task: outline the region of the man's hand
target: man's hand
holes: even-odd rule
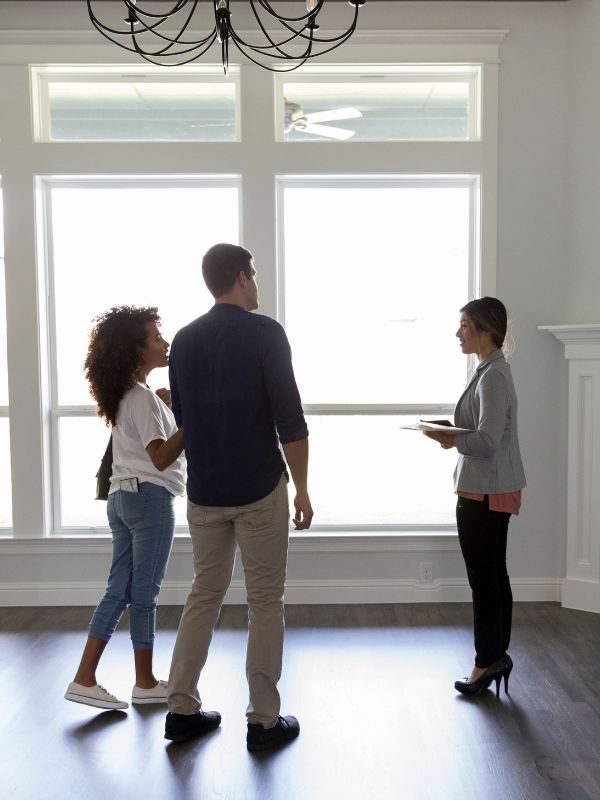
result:
[[[443,449],[452,449],[455,445],[455,434],[451,434],[438,431],[423,431],[424,434],[429,438],[433,439],[439,443]]]
[[[304,530],[309,528],[311,524],[313,516],[313,511],[308,493],[306,492],[298,492],[294,499],[294,504],[295,512],[293,521],[296,530]]]
[[[171,393],[169,389],[165,388],[158,388],[155,393],[170,409],[171,407]]]

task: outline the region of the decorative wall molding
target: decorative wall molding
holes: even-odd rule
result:
[[[496,48],[509,34],[509,29],[415,29],[397,30],[361,30],[354,33],[351,39],[345,44],[346,48],[356,45],[384,44],[397,45],[408,44],[490,45]],[[114,50],[115,46],[107,43],[94,28],[85,30],[0,30],[0,45],[97,45],[101,47],[110,47]],[[242,38],[252,44],[260,44],[265,40],[256,30],[239,32]],[[341,35],[345,32],[341,30],[327,30],[329,36]],[[208,31],[187,31],[191,35],[206,35]],[[277,32],[271,32],[271,36],[277,36]]]
[[[471,601],[471,591],[465,578],[435,580],[432,585],[424,585],[415,580],[406,579],[287,580],[286,585],[286,604],[414,603],[425,602],[443,603]],[[5,583],[0,583],[0,606],[12,607],[23,606],[95,606],[105,589],[105,582],[23,583]],[[555,577],[549,578],[519,578],[511,580],[514,599],[521,602],[544,601],[561,602],[561,580]],[[161,605],[183,605],[190,590],[190,583],[186,581],[164,581],[161,591],[160,600]],[[225,604],[245,604],[246,596],[242,580],[233,580],[225,599]]]
[[[597,488],[600,480],[600,323],[587,324],[540,326],[540,330],[548,331],[565,346],[565,357],[569,362],[568,461],[567,544],[567,566],[562,588],[562,604],[567,607],[600,613],[600,493]]]
[[[345,45],[343,54],[324,58],[320,63],[409,63],[418,62],[441,63],[476,63],[491,67],[500,63],[499,46],[509,32],[505,29],[491,30],[472,29],[394,30],[358,30]],[[96,30],[0,30],[0,64],[38,64],[99,63],[144,64],[140,57],[106,41]],[[241,36],[250,43],[261,44],[262,38],[254,31],[241,31]],[[207,54],[198,64],[215,64],[219,62],[217,49]],[[242,53],[234,54],[236,63],[248,63]],[[343,31],[327,30],[332,36]],[[201,35],[201,31],[191,32]]]

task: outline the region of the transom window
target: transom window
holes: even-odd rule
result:
[[[142,67],[70,68],[66,67],[36,68],[31,71],[35,95],[36,140],[53,142],[62,141],[235,141],[240,139],[238,106],[239,100],[239,68],[232,68],[227,78],[217,68],[199,67],[173,72],[150,66]]]
[[[306,67],[293,74],[277,77],[277,139],[287,141],[447,141],[476,140],[480,137],[479,98],[481,70],[479,66],[386,66],[355,67]]]

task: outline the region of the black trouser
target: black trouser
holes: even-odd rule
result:
[[[510,513],[489,511],[489,499],[487,494],[482,502],[458,497],[456,513],[459,541],[466,566],[469,583],[472,590],[474,617],[475,666],[485,669],[505,655],[510,641],[512,614],[512,594],[506,566],[507,535]]]

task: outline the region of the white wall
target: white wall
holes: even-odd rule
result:
[[[528,481],[522,514],[511,522],[509,569],[515,581],[516,596],[531,599],[557,597],[557,577],[564,575],[566,507],[566,456],[567,372],[560,346],[551,337],[536,330],[539,324],[586,320],[598,315],[590,288],[597,277],[592,272],[599,235],[592,195],[597,161],[590,172],[589,159],[599,116],[591,77],[586,85],[581,74],[589,61],[599,67],[598,37],[590,28],[600,28],[600,11],[593,0],[529,3],[376,3],[368,1],[361,20],[361,29],[507,28],[511,31],[500,47],[498,247],[497,293],[505,302],[514,321],[515,350],[513,370],[520,401],[520,434]],[[377,553],[360,544],[341,553],[332,545],[304,541],[292,545],[289,569],[290,599],[320,600],[468,599],[462,561],[455,541],[424,553],[415,541],[392,546],[381,542]],[[53,550],[50,542],[44,543],[38,556],[26,555],[21,544],[4,549],[0,567],[0,602],[27,596],[17,590],[20,584],[29,591],[40,583],[39,600],[59,596],[56,591],[63,581],[89,586],[87,602],[94,603],[108,565],[108,554],[97,553],[98,544],[82,545],[76,553],[64,543]],[[78,27],[86,28],[85,11],[76,3],[0,3],[0,29],[66,29],[75,15]],[[191,575],[191,559],[185,551],[173,553],[162,602],[179,599]],[[442,580],[436,591],[421,591],[415,586],[420,561],[433,561],[434,578]],[[567,126],[567,65],[570,69],[568,108],[590,122],[590,130],[576,135]],[[574,278],[567,279],[567,219],[578,219],[578,247],[573,247],[573,223],[569,248]],[[570,159],[569,195],[566,191],[567,151]],[[78,590],[79,601],[87,593]]]
[[[599,207],[600,175],[600,49],[598,45],[600,34],[600,4],[591,0],[570,0],[567,22],[568,97],[567,110],[569,125],[567,156],[568,241],[568,279],[567,302],[569,323],[600,322],[600,242]]]

